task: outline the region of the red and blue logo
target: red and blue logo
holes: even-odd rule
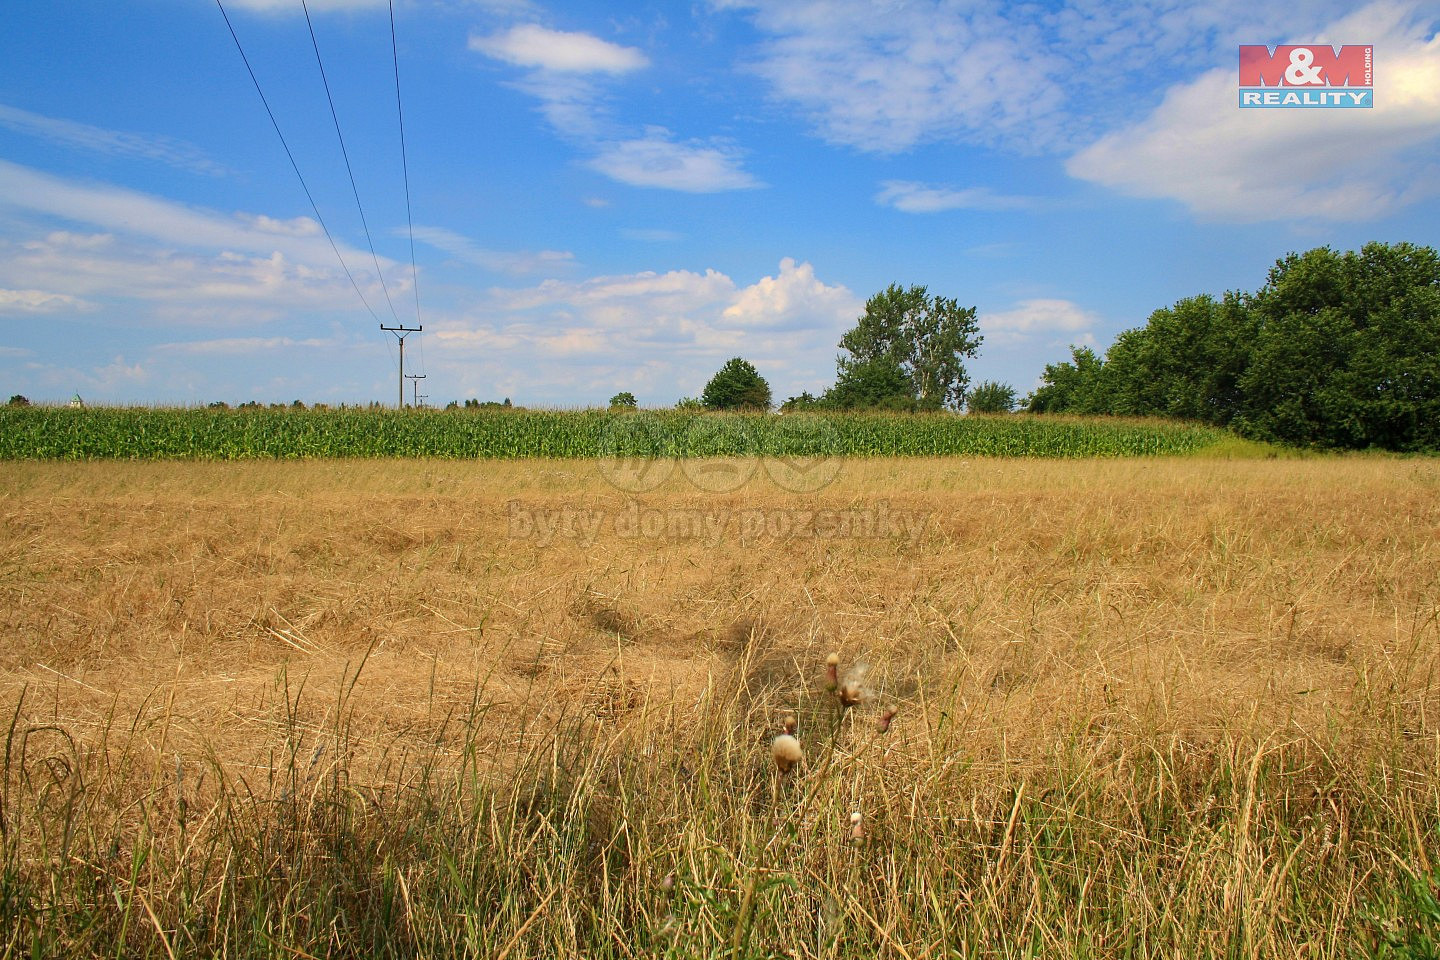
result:
[[[1239,107],[1246,108],[1373,108],[1373,45],[1343,45],[1338,50],[1328,45],[1277,45],[1273,50],[1268,45],[1240,45],[1239,50]]]

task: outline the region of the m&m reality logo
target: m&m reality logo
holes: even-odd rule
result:
[[[1281,45],[1272,49],[1266,45],[1240,45],[1239,50],[1239,107],[1244,108],[1373,108],[1373,45],[1344,45],[1337,50],[1330,45],[1307,45]]]

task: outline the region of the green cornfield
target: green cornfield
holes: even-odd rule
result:
[[[778,415],[756,414],[699,414],[674,411],[614,413],[597,410],[405,411],[362,408],[315,410],[265,409],[0,407],[0,460],[209,460],[319,458],[381,458],[498,459],[533,458],[790,456],[958,456],[1095,457],[1190,454],[1234,438],[1221,430],[1178,422],[1012,415],[987,417],[946,414],[918,415],[866,413]]]

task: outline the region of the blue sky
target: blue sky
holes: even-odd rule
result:
[[[969,373],[1027,390],[1073,344],[1105,345],[1181,296],[1256,288],[1277,256],[1321,245],[1350,249],[1372,240],[1440,244],[1440,3],[1261,0],[988,3],[726,0],[618,5],[571,0],[395,0],[416,266],[412,273],[386,0],[314,0],[309,9],[372,241],[364,233],[299,0],[228,0],[225,7],[340,253],[330,249],[213,0],[10,0],[0,38],[0,393],[110,403],[392,401],[396,393],[396,343],[378,324],[425,325],[407,344],[407,366],[432,404],[473,397],[558,406],[600,405],[621,389],[656,407],[696,394],[729,356],[751,359],[781,398],[831,383],[838,340],[871,295],[891,283],[918,284],[977,308],[985,342]],[[1236,96],[1238,43],[1374,43],[1375,110],[1239,110]]]

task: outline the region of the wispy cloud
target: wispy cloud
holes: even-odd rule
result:
[[[1039,198],[998,194],[985,186],[959,189],[929,185],[912,181],[890,180],[882,182],[881,189],[875,198],[876,203],[909,213],[931,213],[962,209],[990,211],[1005,211],[1035,208],[1040,203]]]
[[[1064,4],[981,4],[936,0],[876,3],[871,0],[711,0],[714,8],[743,12],[761,33],[762,42],[742,66],[768,83],[775,99],[797,111],[823,140],[869,152],[894,155],[933,142],[988,145],[1021,152],[1063,152],[1128,119],[1138,107],[1153,101],[1158,68],[1184,76],[1205,68],[1238,40],[1269,36],[1293,26],[1298,15],[1294,4],[1278,0],[1213,0],[1202,5],[1150,0],[1121,4],[1108,0],[1071,0]],[[1312,0],[1304,11],[1308,18],[1347,8],[1343,0]]]
[[[761,187],[761,183],[742,169],[740,152],[730,144],[713,141],[678,142],[663,128],[653,127],[647,129],[643,137],[604,144],[589,165],[615,180],[634,186],[659,188],[694,193],[708,193]]]
[[[55,230],[27,240],[0,241],[0,286],[18,294],[11,298],[20,308],[51,313],[105,309],[107,316],[124,317],[141,326],[198,326],[211,328],[231,323],[248,326],[280,318],[294,311],[339,314],[360,314],[362,307],[341,270],[296,261],[277,250],[267,255],[177,247],[137,236]],[[373,305],[384,303],[378,283],[361,281],[363,291]],[[398,277],[391,281],[391,292],[409,290],[408,278]]]
[[[824,140],[878,153],[898,153],[923,142],[952,139],[986,143],[1009,141],[1046,142],[1054,138],[1055,117],[1064,99],[1057,80],[1063,65],[1050,56],[1043,35],[1034,24],[1006,20],[999,7],[919,3],[878,5],[865,0],[759,0],[722,4],[747,11],[767,37],[749,68],[770,84],[777,99],[795,105]]]
[[[21,313],[36,314],[89,311],[94,309],[95,305],[71,295],[31,289],[0,289],[0,315]]]
[[[276,350],[301,348],[330,350],[347,345],[346,341],[335,338],[304,338],[298,339],[281,336],[269,337],[247,337],[219,338],[196,341],[182,341],[157,344],[153,349],[157,352],[190,355],[241,356],[272,352]]]
[[[142,236],[181,248],[243,251],[267,255],[277,251],[298,262],[327,267],[336,263],[335,254],[326,241],[302,225],[306,218],[287,221],[246,214],[230,216],[109,184],[76,181],[0,160],[0,205],[94,227],[110,233]],[[368,262],[368,257],[341,244],[342,254],[353,264]],[[387,271],[393,263],[381,259]]]
[[[573,254],[567,251],[544,250],[531,252],[525,251],[495,251],[479,247],[469,238],[446,228],[430,226],[416,226],[413,231],[415,238],[446,253],[461,262],[508,274],[523,274],[550,271],[573,263]],[[397,230],[396,235],[403,235],[405,231]]]
[[[1440,39],[1413,3],[1377,2],[1318,31],[1319,40],[1362,37],[1377,47],[1376,107],[1358,110],[1243,110],[1236,107],[1236,80],[1233,64],[1207,72],[1194,81],[1171,88],[1161,105],[1142,121],[1103,137],[1068,160],[1069,174],[1134,196],[1177,199],[1201,217],[1228,221],[1361,220],[1377,218],[1440,191],[1440,166],[1435,163],[1435,144],[1440,138]],[[1315,35],[1292,37],[1293,42],[1317,42]]]
[[[588,34],[557,31],[531,24],[518,26],[500,34],[470,37],[469,48],[490,58],[529,69],[513,86],[538,99],[541,113],[555,131],[589,154],[588,167],[618,182],[633,186],[699,193],[755,188],[763,185],[743,169],[743,152],[729,142],[716,139],[679,139],[663,127],[649,126],[639,131],[613,121],[602,81],[638,71],[650,65],[647,57],[637,48],[618,45]]]
[[[1028,341],[1038,336],[1058,334],[1066,334],[1069,341],[1096,328],[1100,322],[1100,317],[1067,299],[1033,298],[1018,301],[1010,309],[980,313],[976,319],[988,346],[1006,346]]]
[[[535,68],[558,73],[596,73],[623,74],[649,66],[649,60],[640,50],[615,44],[585,33],[556,31],[534,24],[516,25],[503,33],[486,36],[472,36],[469,41],[470,48],[493,58],[519,66]]]
[[[202,174],[217,176],[225,174],[226,169],[193,144],[167,136],[117,131],[70,120],[48,117],[8,105],[0,104],[0,126],[63,146],[121,158],[158,162],[176,168]]]

